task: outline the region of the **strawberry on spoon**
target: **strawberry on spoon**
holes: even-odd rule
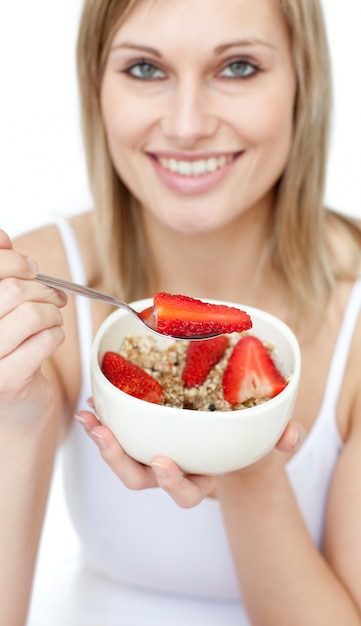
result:
[[[154,306],[141,313],[146,315],[150,314],[154,316],[156,331],[161,334],[179,338],[204,338],[248,330],[252,327],[252,321],[247,313],[235,307],[219,304],[209,303],[183,295],[174,295],[161,292],[154,295]]]
[[[78,295],[105,302],[114,306],[122,308],[142,322],[148,329],[156,334],[166,335],[178,339],[199,340],[227,333],[238,332],[251,328],[252,322],[246,313],[234,307],[207,303],[186,296],[172,295],[165,293],[158,293],[154,298],[154,305],[139,312],[129,305],[115,297],[89,287],[66,280],[43,274],[37,274],[34,280],[42,284]]]

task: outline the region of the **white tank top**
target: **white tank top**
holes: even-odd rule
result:
[[[248,626],[249,622],[243,608],[234,567],[223,524],[220,503],[207,497],[199,506],[189,510],[180,509],[160,488],[136,492],[127,489],[104,463],[95,445],[75,421],[64,447],[65,487],[69,511],[83,547],[83,567],[75,597],[81,614],[88,610],[87,626],[178,626]],[[302,447],[287,464],[287,473],[306,524],[315,544],[321,548],[325,507],[330,480],[343,444],[336,424],[336,406],[353,333],[361,305],[361,282],[356,282],[349,300],[333,355],[322,406],[316,421]],[[81,297],[76,299],[83,378],[78,408],[87,408],[86,400],[91,394],[89,364],[93,334],[89,301]],[[77,242],[68,222],[61,222],[59,226],[67,252],[73,280],[82,283],[86,280]]]

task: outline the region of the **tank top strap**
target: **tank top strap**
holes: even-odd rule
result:
[[[69,221],[65,219],[58,219],[56,224],[60,233],[67,257],[72,280],[74,282],[85,284],[86,280],[86,275],[83,261],[78,242],[74,231]]]
[[[334,413],[343,381],[345,371],[351,344],[357,321],[361,311],[361,279],[358,279],[354,284],[348,301],[345,310],[339,334],[336,343],[328,375],[322,407],[320,413],[329,415],[332,410]]]
[[[343,380],[352,340],[358,318],[361,311],[361,278],[353,284],[349,299],[346,305],[339,333],[336,341],[326,382],[323,400],[317,418],[300,450],[287,461],[287,468],[290,476],[296,480],[297,468],[301,468],[304,478],[305,470],[303,464],[306,458],[307,467],[310,467],[310,456],[314,452],[318,463],[322,454],[328,457],[334,455],[334,460],[342,448],[343,442],[338,427],[336,409]],[[330,434],[325,438],[325,428]],[[332,436],[332,446],[328,436]],[[299,482],[297,482],[297,490],[299,487]]]
[[[82,375],[83,387],[90,389],[90,374],[89,370],[90,364],[91,349],[93,338],[93,327],[90,302],[87,298],[80,296],[76,296],[75,301],[77,320],[80,353],[82,366]],[[84,265],[78,241],[69,220],[61,219],[56,222],[59,232],[61,236],[68,261],[70,270],[71,278],[74,282],[81,284],[86,284],[87,279]]]

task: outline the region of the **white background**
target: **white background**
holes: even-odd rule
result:
[[[69,215],[91,207],[91,201],[86,178],[79,122],[74,58],[76,34],[82,0],[62,0],[56,3],[49,0],[0,0],[0,226],[12,234],[43,223],[58,215]],[[361,40],[359,32],[361,11],[360,0],[323,0],[329,32],[334,73],[335,99],[332,141],[327,178],[326,202],[336,208],[361,217],[360,151],[361,147],[361,99],[360,80]],[[41,589],[48,583],[52,564],[60,559],[71,559],[76,548],[76,541],[62,508],[61,484],[57,473],[50,515],[50,523],[44,538],[44,546],[38,580]],[[35,616],[34,626],[41,624]]]

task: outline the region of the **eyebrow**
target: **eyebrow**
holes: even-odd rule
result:
[[[265,46],[275,50],[276,46],[273,44],[262,39],[254,37],[254,38],[243,39],[237,40],[224,44],[222,44],[216,47],[215,50],[216,53],[221,53],[233,47],[246,47],[261,46]]]
[[[147,46],[139,44],[134,44],[129,42],[125,42],[123,43],[114,45],[111,49],[110,52],[115,51],[121,49],[132,49],[140,51],[141,50],[145,52],[147,52],[160,58],[163,56],[158,50],[152,47]]]
[[[241,47],[265,46],[275,50],[276,46],[264,40],[256,38],[251,38],[247,39],[242,39],[219,45],[215,49],[215,53],[218,54],[222,53],[228,50],[229,48],[243,46]],[[163,56],[161,52],[155,48],[141,44],[139,44],[128,42],[123,42],[115,45],[111,48],[111,52],[121,49],[131,49],[146,52],[160,58]]]

